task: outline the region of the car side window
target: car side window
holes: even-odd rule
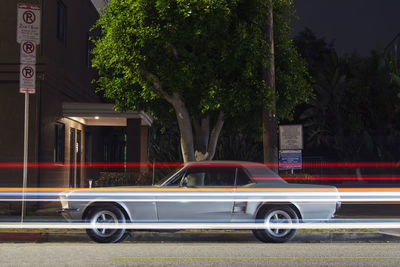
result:
[[[233,186],[234,184],[235,170],[232,168],[215,168],[211,167],[207,168],[196,168],[198,167],[192,169],[187,172],[185,178],[187,186],[206,186],[204,187],[213,186]]]
[[[187,174],[185,178],[186,180],[186,185],[189,186],[195,186],[195,187],[199,186],[203,186],[204,184],[204,179],[207,174],[206,172],[202,171],[198,171],[196,172],[192,172]]]
[[[236,180],[236,186],[240,186],[245,185],[252,183],[253,183],[249,176],[248,176],[242,168],[238,168]]]
[[[204,185],[207,186],[234,186],[235,169],[233,168],[216,168],[211,170],[207,173],[210,174],[205,178]]]

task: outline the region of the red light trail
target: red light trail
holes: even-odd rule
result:
[[[28,167],[33,168],[49,168],[70,167],[93,168],[109,167],[122,168],[149,167],[180,167],[184,166],[184,163],[175,163],[171,162],[159,163],[140,163],[135,162],[129,163],[106,163],[102,162],[88,163],[47,163],[37,162],[35,163],[28,163]],[[305,163],[301,164],[303,168],[384,168],[382,167],[391,168],[400,168],[400,162],[362,162],[358,163],[354,162],[338,162],[316,163]],[[198,166],[218,166],[222,167],[237,166],[250,166],[254,164],[254,166],[259,166],[259,164],[262,164],[268,167],[276,167],[280,166],[277,164],[250,163],[222,163],[199,163]],[[8,163],[0,163],[0,168],[22,168],[24,163],[16,162],[10,162]],[[290,164],[281,164],[280,167],[290,167]]]

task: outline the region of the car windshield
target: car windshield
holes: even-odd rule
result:
[[[159,181],[156,184],[155,182],[155,186],[163,186],[165,182],[169,180],[172,177],[178,174],[182,169],[181,167],[180,169],[176,170],[175,169],[173,170],[167,175]]]

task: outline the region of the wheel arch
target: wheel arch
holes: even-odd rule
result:
[[[132,222],[132,216],[125,204],[121,202],[103,201],[96,201],[88,204],[85,208],[82,214],[82,219],[85,219],[89,213],[91,209],[97,206],[106,205],[111,205],[116,207],[120,209],[128,221]]]
[[[281,202],[277,203],[269,202],[264,202],[259,205],[259,206],[256,213],[256,219],[258,219],[259,214],[264,210],[272,207],[283,206],[288,206],[292,208],[296,213],[299,219],[303,219],[303,217],[298,206],[294,203],[290,202]]]

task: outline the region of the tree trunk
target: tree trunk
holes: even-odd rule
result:
[[[180,132],[180,137],[181,149],[184,162],[206,160],[210,160],[214,157],[217,143],[224,121],[224,114],[221,110],[211,134],[209,133],[210,125],[210,119],[207,117],[199,121],[193,119],[193,123],[196,134],[196,148],[194,145],[193,131],[189,113],[182,98],[179,94],[175,93],[171,96],[164,92],[163,94],[166,100],[171,104],[172,104],[175,110]]]
[[[270,46],[268,53],[268,58],[269,68],[262,67],[263,80],[264,80],[271,90],[271,104],[269,110],[263,109],[262,120],[263,118],[263,140],[264,162],[270,164],[272,171],[278,172],[278,149],[277,130],[276,107],[276,99],[275,76],[274,49],[273,14],[273,0],[269,0],[268,7],[268,13],[266,26],[264,34],[266,39]]]
[[[223,111],[220,111],[219,116],[218,114],[217,120],[213,129],[210,135],[210,138],[208,148],[208,158],[209,160],[213,159],[213,158],[215,154],[217,142],[224,123],[224,118],[225,116]]]
[[[194,145],[193,138],[193,133],[191,121],[190,116],[182,96],[177,93],[170,94],[162,90],[160,79],[155,75],[143,68],[141,68],[141,71],[146,78],[152,80],[154,88],[162,94],[166,101],[170,103],[174,108],[176,115],[180,132],[180,138],[181,150],[184,162],[195,161]],[[195,124],[195,128],[196,127],[200,129],[201,127]],[[209,123],[206,124],[209,125]]]
[[[193,123],[196,135],[196,139],[195,154],[196,161],[207,160],[212,160],[215,154],[217,142],[224,123],[224,114],[221,110],[213,129],[210,134],[210,121],[209,116],[201,120],[201,124],[197,119]]]
[[[195,151],[192,126],[190,116],[182,96],[177,93],[169,94],[162,90],[159,78],[145,69],[140,69],[146,78],[152,78],[154,88],[160,92],[163,96],[174,108],[176,115],[180,132],[180,141],[182,154],[184,162],[204,160],[210,160],[214,157],[217,143],[224,121],[224,113],[220,110],[215,126],[209,135],[210,122],[209,116],[201,120],[202,121],[193,120],[193,124],[196,132],[196,154]]]
[[[202,118],[201,120],[194,119],[193,122],[196,137],[195,140],[196,140],[194,148],[195,152],[195,157],[196,161],[198,161],[205,160],[208,156],[207,150],[208,151],[210,120],[208,115],[206,118]]]
[[[173,106],[175,110],[179,128],[180,130],[180,137],[181,149],[184,162],[195,161],[193,135],[192,127],[190,119],[189,113],[182,98],[179,94],[174,93],[170,102]]]

